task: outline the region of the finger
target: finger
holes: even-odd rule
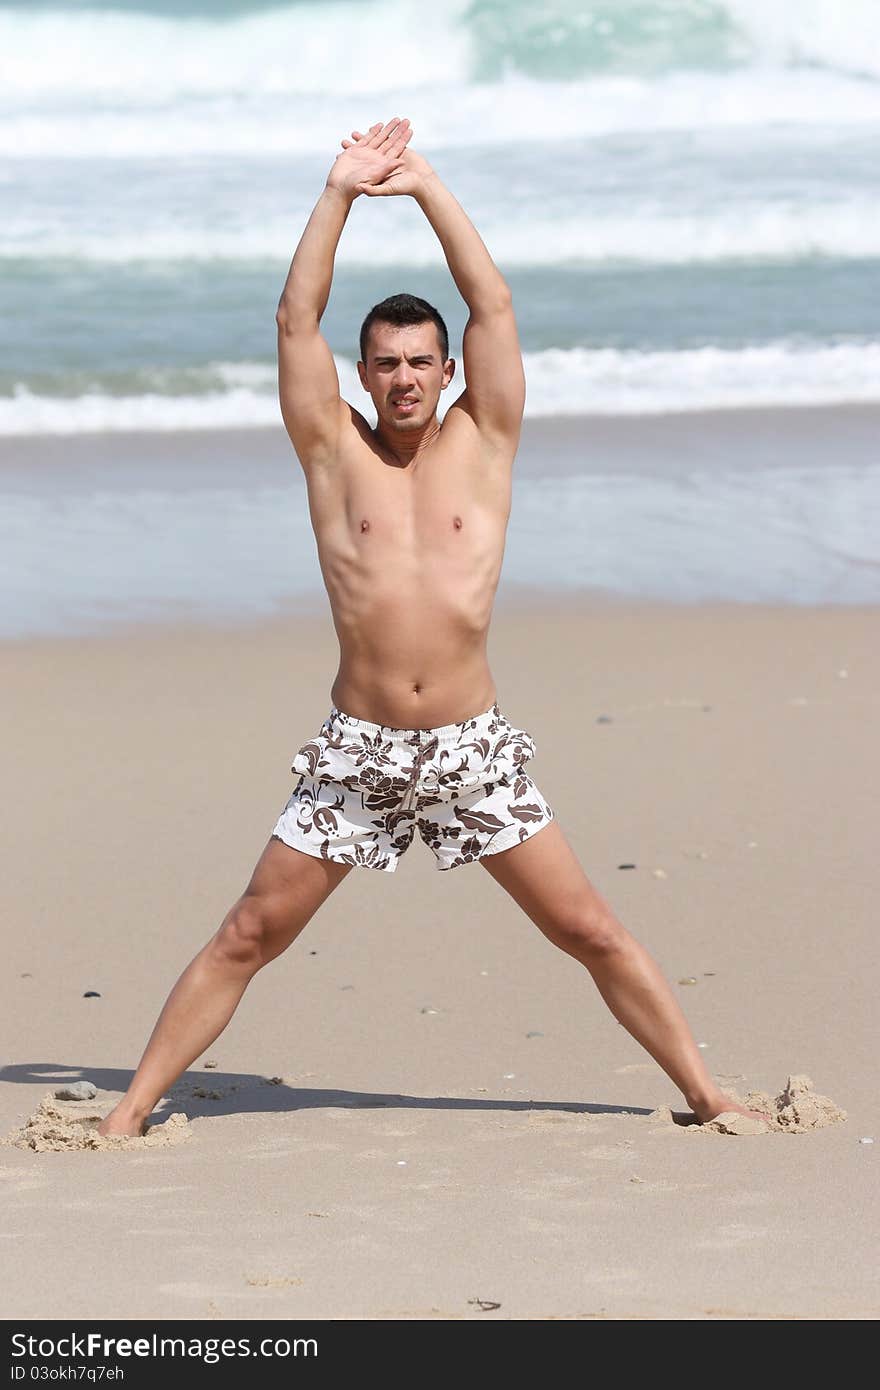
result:
[[[393,121],[388,123],[383,132],[383,136],[385,140],[392,140],[403,134],[406,130],[410,128],[410,124],[408,118],[399,119],[395,118]]]
[[[384,138],[384,133],[385,129],[382,123],[380,122],[371,127],[366,142],[375,148],[378,148]]]
[[[395,132],[390,148],[395,154],[399,154],[405,147],[411,138],[412,134],[412,129],[408,122],[404,122]]]
[[[350,139],[344,139],[341,141],[342,147],[346,149],[351,148],[354,144],[363,142],[368,137],[358,130],[352,130]],[[381,128],[381,122],[379,125],[371,127],[371,133],[376,130]]]
[[[382,138],[378,147],[380,148],[393,142],[398,135],[409,126],[409,122],[405,118],[402,122],[399,118],[393,118],[393,120],[387,123],[382,133]]]

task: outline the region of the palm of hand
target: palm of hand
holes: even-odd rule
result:
[[[371,181],[373,186],[365,188],[364,192],[375,195],[413,193],[421,180],[432,171],[426,160],[411,150],[404,150],[400,163],[401,167],[380,181]]]
[[[400,168],[406,144],[411,137],[412,132],[408,121],[393,120],[384,126],[378,122],[365,136],[358,135],[353,142],[343,141],[343,152],[336,157],[331,175],[333,182],[346,189],[354,190],[363,184],[370,186],[381,183]]]
[[[362,182],[378,182],[387,177],[397,166],[397,161],[371,147],[356,145],[336,157],[334,173],[340,175],[346,185],[352,187]]]
[[[422,179],[433,171],[425,159],[410,149],[401,146],[399,155],[392,167],[383,172],[364,172],[355,185],[358,191],[373,196],[380,196],[413,193]],[[382,129],[381,123],[374,126],[365,134],[353,130],[351,140],[343,139],[342,143],[345,154],[370,149],[370,143]],[[406,132],[406,141],[410,139],[413,131],[409,127]]]

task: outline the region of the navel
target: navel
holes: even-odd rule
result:
[[[461,529],[462,525],[462,520],[460,516],[454,516],[453,521],[454,527],[457,529]]]
[[[369,530],[370,522],[366,519],[362,519],[360,527],[361,532],[365,532]]]

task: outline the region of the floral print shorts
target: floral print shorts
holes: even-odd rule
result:
[[[416,831],[435,854],[437,870],[448,870],[518,844],[548,824],[555,815],[524,767],[537,750],[530,734],[508,722],[496,703],[488,710],[460,723],[420,730],[399,729],[355,718],[333,706],[318,735],[300,748],[291,765],[300,778],[272,833],[275,838],[312,856],[394,872]]]

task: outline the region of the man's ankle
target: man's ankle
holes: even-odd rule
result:
[[[123,1096],[110,1112],[118,1117],[143,1123],[152,1112],[153,1106],[146,1106],[127,1096]]]
[[[687,1104],[691,1110],[698,1114],[707,1110],[718,1104],[724,1098],[725,1094],[716,1084],[684,1093]]]

